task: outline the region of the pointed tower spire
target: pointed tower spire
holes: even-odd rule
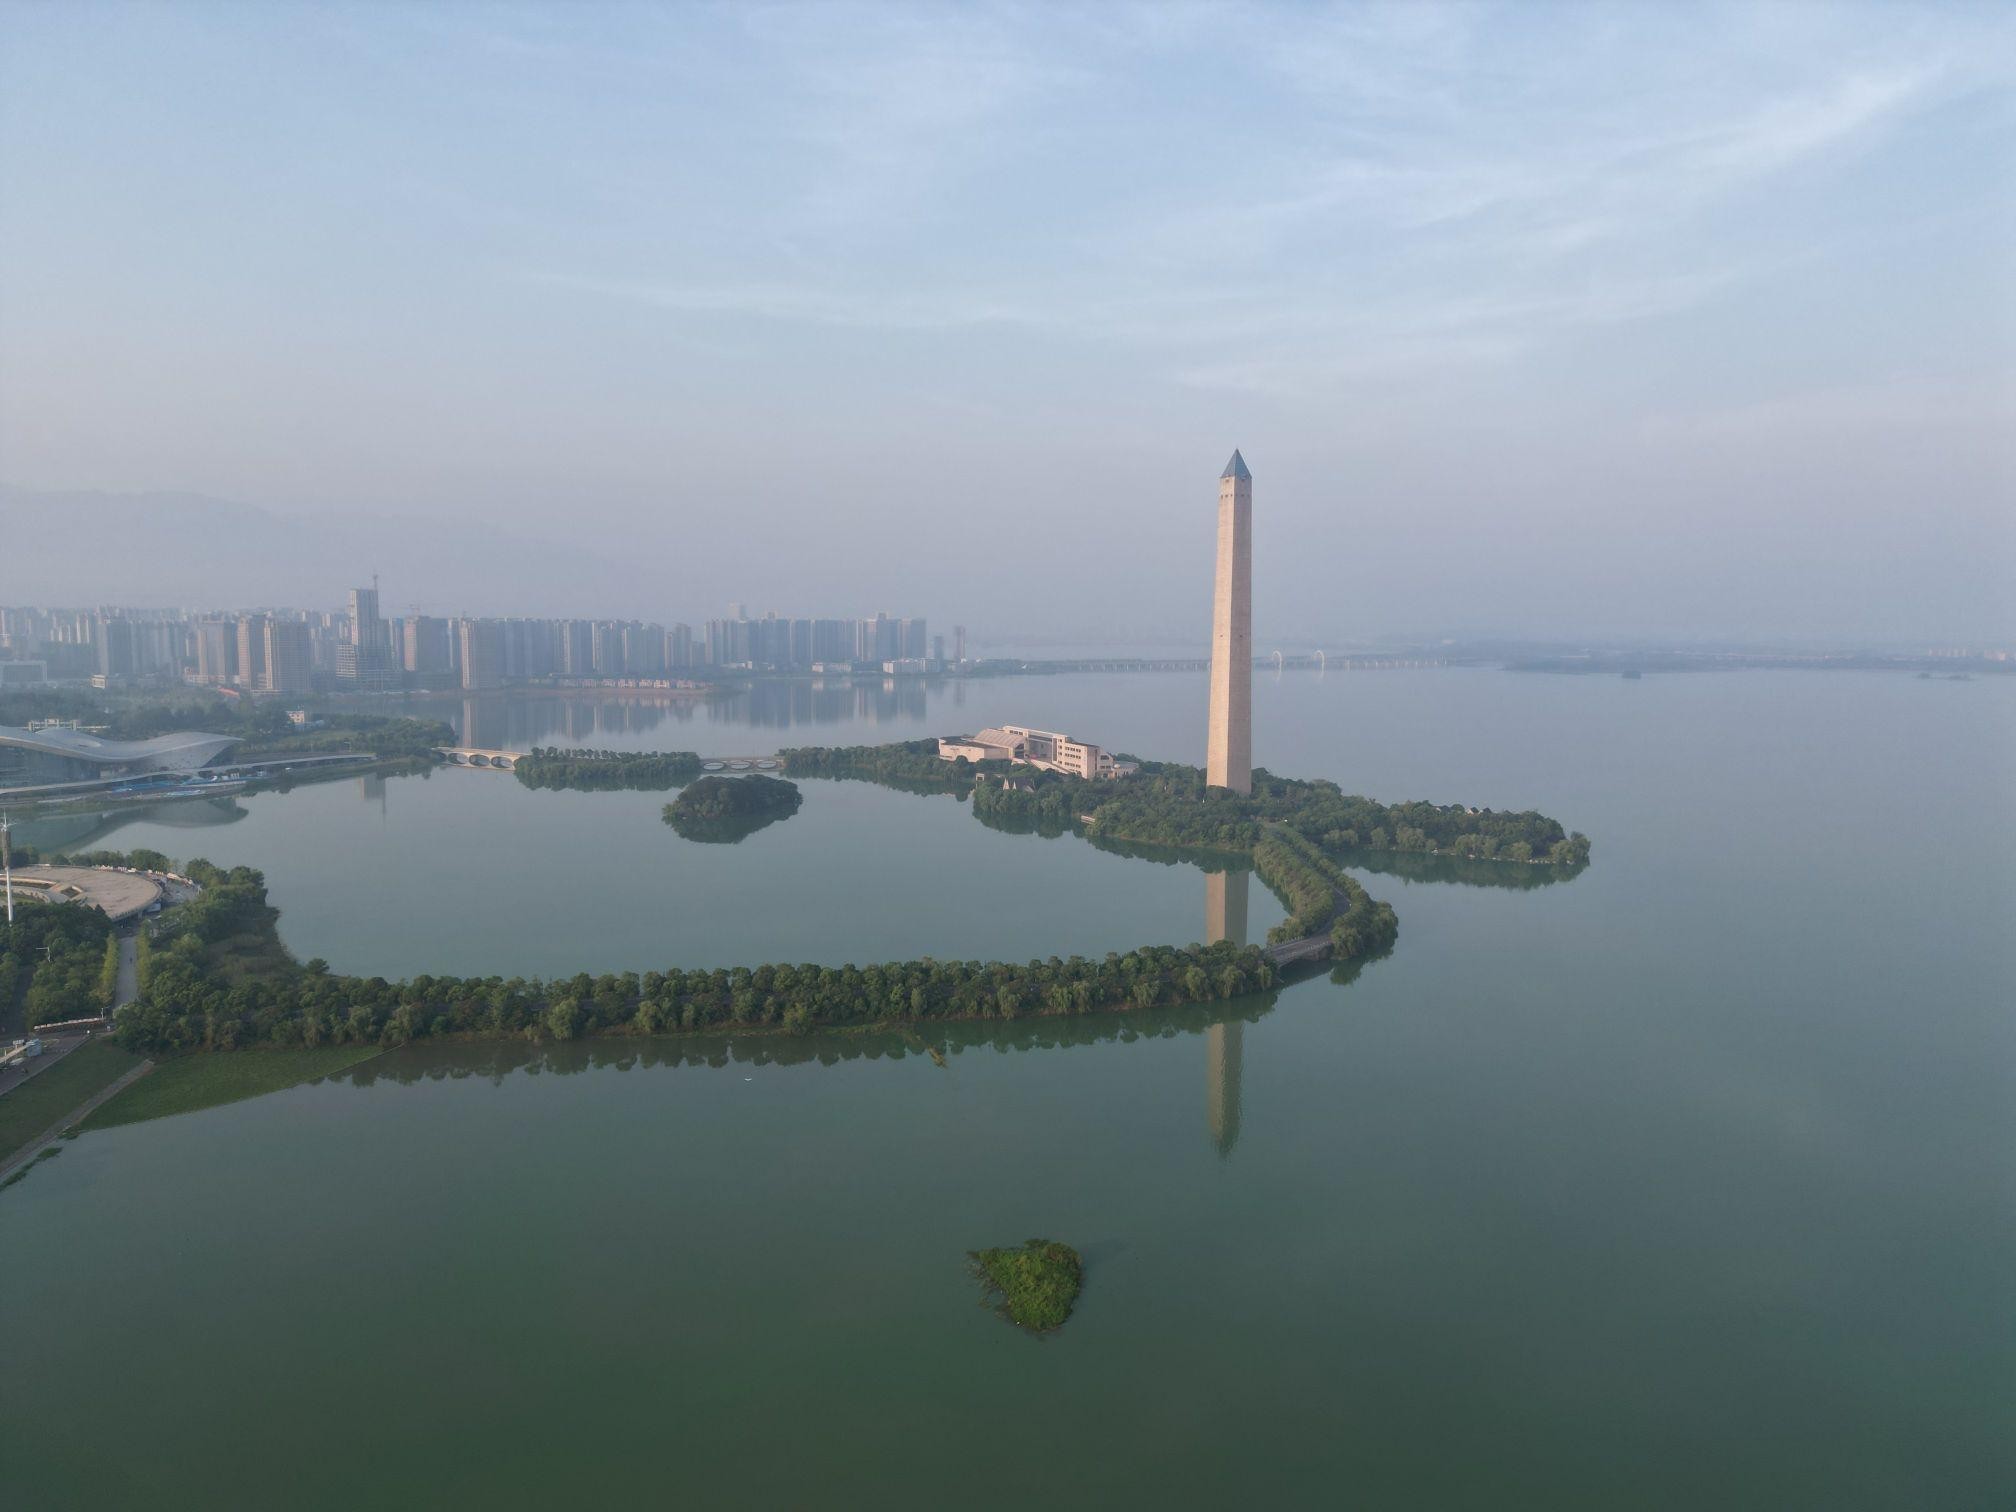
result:
[[[1251,569],[1252,477],[1236,449],[1220,480],[1206,774],[1207,785],[1244,795],[1251,793]]]

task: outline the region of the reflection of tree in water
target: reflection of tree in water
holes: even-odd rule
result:
[[[231,796],[123,806],[117,809],[61,814],[15,824],[15,839],[46,854],[92,848],[109,836],[130,825],[144,823],[176,828],[204,828],[237,823],[249,813]]]
[[[420,1045],[379,1056],[333,1078],[367,1086],[383,1080],[402,1085],[480,1076],[497,1083],[515,1072],[569,1074],[595,1069],[755,1066],[836,1065],[846,1061],[915,1058],[928,1065],[969,1052],[1052,1051],[1076,1047],[1207,1034],[1215,1027],[1254,1023],[1275,1008],[1277,991],[1216,1004],[1012,1021],[941,1022],[891,1031],[845,1031],[803,1035],[765,1034],[621,1037],[536,1045],[510,1038],[453,1045]]]
[[[1397,878],[1407,883],[1445,883],[1468,886],[1521,890],[1543,887],[1575,879],[1588,865],[1571,866],[1392,851],[1348,849],[1330,852],[1341,865],[1356,870]]]
[[[1251,856],[1237,852],[1218,852],[1104,838],[1088,833],[1083,837],[1095,848],[1109,853],[1164,866],[1188,866],[1210,874],[1229,872],[1252,873]]]
[[[668,812],[663,820],[683,839],[699,843],[735,844],[770,826],[790,817],[786,813],[703,818]]]
[[[991,812],[973,809],[973,816],[984,826],[998,833],[1017,835],[1036,835],[1046,839],[1057,839],[1074,832],[1071,825],[1059,821],[1018,814]]]

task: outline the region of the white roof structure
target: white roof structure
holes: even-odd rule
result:
[[[137,741],[111,740],[72,730],[52,728],[32,732],[21,728],[0,726],[0,746],[24,749],[34,753],[96,764],[102,767],[125,767],[137,772],[194,772],[210,763],[241,742],[241,738],[190,731],[175,732]]]

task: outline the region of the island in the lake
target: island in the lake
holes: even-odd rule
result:
[[[795,813],[804,801],[799,787],[788,780],[753,773],[745,776],[704,776],[685,787],[674,801],[665,805],[662,818],[684,838],[701,842],[732,843]]]
[[[986,1289],[989,1301],[1003,1317],[1032,1333],[1050,1333],[1061,1327],[1069,1318],[1082,1287],[1084,1262],[1077,1249],[1058,1241],[1032,1237],[1021,1247],[990,1248],[971,1252],[969,1256]]]

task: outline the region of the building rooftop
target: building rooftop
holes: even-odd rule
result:
[[[1239,451],[1236,448],[1221,477],[1221,481],[1226,478],[1242,481],[1251,481],[1251,475]]]
[[[200,766],[238,744],[240,738],[190,731],[175,732],[137,741],[114,740],[66,729],[47,729],[32,731],[0,725],[0,746],[11,746],[45,754],[115,765],[139,763],[167,764],[178,768]]]

